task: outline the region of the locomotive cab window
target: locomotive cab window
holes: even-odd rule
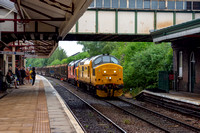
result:
[[[119,65],[119,61],[114,57],[110,56],[102,56],[98,57],[98,58],[94,60],[93,67],[94,67],[101,64],[108,63],[114,63]]]
[[[103,56],[103,62],[105,63],[109,63],[110,61],[110,56]]]
[[[113,57],[111,57],[111,63],[119,64],[119,61]]]

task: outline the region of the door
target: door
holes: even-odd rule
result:
[[[189,92],[193,92],[195,83],[195,61],[194,52],[192,52],[190,56],[190,65],[189,69],[190,67],[189,74]]]

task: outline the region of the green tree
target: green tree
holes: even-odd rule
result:
[[[60,60],[67,58],[66,52],[64,51],[65,50],[60,47],[57,47],[57,48],[48,60],[47,63],[47,65],[50,65],[53,61],[57,59]]]
[[[53,65],[57,65],[61,64],[61,61],[58,59],[54,60],[50,65],[52,66]]]
[[[110,42],[81,42],[83,41],[77,43],[80,44],[84,46],[83,49],[84,52],[88,52],[90,56],[95,56],[101,54],[108,54],[112,53],[113,49],[115,49],[115,48],[117,44],[118,43]]]
[[[131,58],[129,63],[127,62],[125,66],[124,73],[124,78],[125,86],[129,88],[133,88],[131,87],[138,88],[144,88],[142,89],[149,88],[157,88],[158,78],[158,72],[161,71],[165,70],[169,71],[172,64],[172,59],[171,61],[172,56],[170,50],[171,52],[171,46],[168,44],[161,44],[157,45],[151,45],[146,49],[142,51],[136,52],[132,58]]]

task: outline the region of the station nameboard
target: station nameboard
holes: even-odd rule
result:
[[[6,51],[0,51],[0,54],[4,54],[17,55],[25,55],[25,53],[23,52],[18,52]]]
[[[18,52],[4,51],[0,51],[0,54],[4,54],[13,55],[24,55],[24,57],[29,58],[34,58],[38,57],[38,55],[34,55],[28,54],[24,52]]]

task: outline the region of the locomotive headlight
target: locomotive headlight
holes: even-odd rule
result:
[[[113,72],[116,73],[116,71]]]
[[[106,73],[106,71],[103,72]]]
[[[109,80],[111,80],[111,77],[109,77]]]

